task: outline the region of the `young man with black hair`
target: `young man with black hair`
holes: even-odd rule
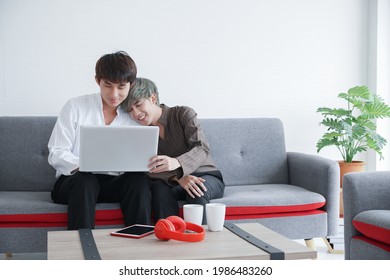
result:
[[[95,70],[96,74],[95,79],[100,89],[100,93],[82,96],[71,99],[65,104],[59,115],[48,144],[49,152],[49,164],[55,168],[57,180],[51,194],[52,198],[55,203],[68,205],[68,229],[95,228],[95,207],[98,202],[120,202],[126,226],[137,223],[144,224],[151,224],[151,215],[150,194],[148,189],[142,187],[148,179],[143,172],[121,173],[103,173],[78,172],[79,154],[80,125],[96,125],[125,126],[136,125],[127,112],[119,106],[127,97],[130,87],[134,83],[137,73],[136,65],[132,58],[126,53],[122,51],[102,56],[97,62]]]

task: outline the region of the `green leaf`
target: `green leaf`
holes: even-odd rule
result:
[[[335,108],[321,107],[316,110],[323,116],[323,120],[319,124],[327,128],[327,132],[319,139],[316,146],[318,152],[325,147],[330,146],[336,146],[345,161],[352,161],[357,153],[365,151],[370,148],[376,152],[382,157],[382,150],[387,142],[383,137],[376,133],[376,119],[381,118],[390,118],[390,106],[386,104],[380,96],[372,94],[366,86],[357,86],[349,89],[347,93],[339,93],[338,97],[343,100],[347,101],[345,108]]]
[[[374,102],[364,104],[364,111],[362,112],[365,117],[372,119],[383,118],[390,117],[390,107],[386,104],[384,102],[380,97],[375,97]]]
[[[348,110],[342,109],[343,108],[337,109],[335,108],[333,109],[325,107],[321,107],[317,109],[317,113],[318,112],[325,116],[332,116],[339,117],[348,116],[352,113]]]
[[[368,102],[373,101],[373,96],[370,92],[366,86],[357,86],[352,88],[351,87],[348,91],[348,95],[352,98],[356,98],[355,99],[360,101],[365,100],[363,101]]]
[[[336,131],[339,131],[343,129],[343,123],[340,121],[336,119],[330,118],[326,118],[319,124],[329,127],[329,129],[332,129]]]
[[[318,152],[325,147],[330,146],[337,145],[338,143],[337,138],[330,139],[328,138],[322,138],[324,139],[320,139],[317,143],[316,148],[317,146],[317,152]]]

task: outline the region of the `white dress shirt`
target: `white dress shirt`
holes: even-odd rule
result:
[[[103,105],[101,95],[100,93],[77,97],[69,100],[64,106],[60,112],[48,143],[49,153],[48,161],[50,165],[56,169],[56,177],[63,175],[71,175],[73,171],[79,167],[80,130],[80,125],[105,125],[103,110]],[[110,125],[113,126],[121,126],[138,125],[135,121],[131,119],[130,115],[119,106],[117,107],[117,115]],[[110,175],[117,175],[120,173],[114,173],[110,172]]]

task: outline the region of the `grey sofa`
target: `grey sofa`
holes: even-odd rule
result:
[[[211,152],[224,177],[226,187],[224,197],[213,201],[227,204],[226,219],[241,222],[256,221],[292,239],[306,239],[335,235],[337,231],[339,204],[339,168],[337,162],[314,155],[290,152],[286,152],[283,125],[279,119],[271,118],[263,118],[241,119],[201,119],[202,125],[210,143]],[[47,248],[47,230],[65,230],[67,221],[67,206],[54,204],[50,197],[50,192],[55,181],[55,172],[47,162],[48,150],[46,146],[57,117],[0,117],[0,252],[45,252]],[[96,227],[118,227],[123,225],[123,216],[117,203],[102,203],[97,205],[96,214]]]
[[[390,259],[390,171],[370,171],[372,172],[350,173],[343,176],[344,225],[345,259],[349,260]]]

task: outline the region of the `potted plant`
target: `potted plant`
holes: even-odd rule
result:
[[[325,147],[334,146],[340,151],[343,160],[339,161],[340,167],[340,187],[342,184],[342,178],[344,174],[353,171],[362,171],[364,168],[364,162],[360,161],[354,161],[355,156],[359,153],[371,149],[378,153],[381,159],[383,158],[382,151],[387,142],[385,138],[380,135],[376,132],[376,119],[390,117],[390,107],[383,100],[380,96],[371,93],[366,86],[358,86],[349,89],[347,93],[341,93],[337,96],[346,101],[346,108],[333,108],[321,107],[316,110],[323,115],[323,121],[319,124],[327,127],[327,130],[319,140],[316,146],[318,152]]]
[[[346,101],[346,108],[333,108],[321,107],[316,110],[324,116],[320,125],[327,127],[327,131],[319,140],[317,144],[317,152],[328,146],[336,146],[340,152],[344,162],[348,163],[352,163],[356,155],[361,152],[371,149],[378,153],[382,160],[382,150],[388,141],[376,132],[376,119],[390,117],[390,107],[383,100],[380,96],[371,93],[366,86],[358,86],[349,89],[347,93],[341,93],[337,96]]]

